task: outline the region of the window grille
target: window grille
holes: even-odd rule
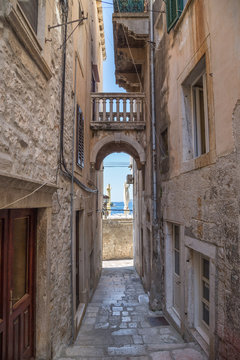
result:
[[[82,168],[84,167],[84,119],[83,114],[79,105],[77,105],[77,165]]]

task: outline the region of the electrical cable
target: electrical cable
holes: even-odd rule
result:
[[[7,208],[27,198],[32,195],[38,191],[46,185],[47,185],[47,182],[45,182],[45,183],[41,185],[33,191],[30,193],[10,203],[0,208],[0,210]]]
[[[133,57],[130,47],[127,37],[127,35],[124,26],[122,27],[123,29],[124,35],[128,49],[132,59],[132,63],[133,62],[138,79],[139,80],[141,89],[143,88],[143,85],[138,72],[137,69],[136,64]],[[156,135],[156,140],[159,146],[160,151],[162,156],[166,156],[167,155],[159,140],[157,136]],[[152,116],[147,102],[145,102],[147,112],[150,119],[151,120],[152,120]],[[120,17],[123,18],[123,16],[121,12],[119,11],[119,15],[120,13]],[[118,6],[118,8],[120,11],[119,7],[119,5],[117,2]],[[95,1],[100,1],[98,0],[97,0]],[[152,45],[153,44],[149,45],[152,46]]]
[[[156,135],[155,122],[154,113],[152,117],[152,114],[150,110],[149,105],[147,102],[145,102],[146,106],[146,110],[147,112],[153,128],[153,125],[155,129],[152,129],[152,136],[155,136],[152,140],[154,145],[153,146],[153,170],[152,168],[153,174],[153,199],[154,217],[155,219],[156,213],[156,196],[157,198],[156,189],[156,143],[157,141],[161,152],[161,153],[165,154],[165,149],[163,149],[162,145]],[[134,65],[137,76],[139,81],[140,87],[140,91],[142,91],[143,87],[143,85],[138,72],[137,67],[135,63],[129,43],[127,35],[124,26],[122,26],[123,31],[127,46]],[[154,60],[154,48],[152,48],[151,51],[151,56],[153,62]],[[122,18],[123,17],[120,11],[119,7],[119,3],[117,2],[120,18]],[[153,35],[153,29],[151,29],[151,38]],[[149,75],[154,78],[154,74]],[[156,111],[153,108],[152,111]],[[153,24],[150,25],[153,27]],[[153,118],[154,120],[154,124],[153,123]],[[150,5],[152,6],[152,2]],[[152,46],[152,44],[149,45]]]
[[[83,21],[85,19],[81,19],[80,21],[79,19],[79,22],[76,26],[72,31],[68,37],[67,37],[65,42],[67,42],[69,39],[73,34],[78,27]],[[64,46],[64,42],[59,48],[60,49]]]
[[[65,108],[65,93],[66,71],[66,56],[67,28],[68,8],[68,4],[65,5],[65,10],[63,10],[63,21],[65,22],[64,31],[64,39],[62,49],[63,49],[62,56],[62,80],[61,97],[60,120],[60,169],[62,174],[70,180],[72,180],[72,175],[68,169],[67,168],[66,162],[64,156],[64,130]],[[92,189],[87,186],[74,176],[73,181],[80,187],[81,187],[84,191],[92,193],[98,193],[98,189]]]

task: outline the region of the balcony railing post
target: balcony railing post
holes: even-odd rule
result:
[[[95,98],[94,104],[95,108],[94,115],[95,113],[94,120],[95,121],[99,121],[99,98]]]
[[[123,99],[123,120],[125,123],[126,119],[126,100],[128,99],[124,98]]]
[[[134,102],[133,98],[130,98],[130,122],[133,122],[133,100]]]
[[[112,123],[113,119],[113,98],[110,98],[110,120]]]
[[[116,98],[116,110],[117,116],[116,121],[119,122],[120,120],[119,107],[120,109],[120,99],[118,98]]]
[[[95,100],[92,96],[91,99],[91,115],[92,121],[96,121],[95,116]]]
[[[106,98],[104,98],[102,99],[103,103],[103,116],[102,121],[105,122],[106,120]]]
[[[141,115],[140,117],[141,107],[141,101],[138,97],[137,102],[137,122],[141,121]]]

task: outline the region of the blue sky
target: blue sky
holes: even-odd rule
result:
[[[103,92],[125,92],[125,90],[116,85],[115,80],[114,48],[113,37],[112,18],[113,6],[106,4],[102,3],[103,9],[104,28],[107,59],[103,64]],[[106,190],[107,184],[110,184],[112,189],[111,193],[111,197],[112,201],[123,201],[124,183],[126,179],[126,175],[131,173],[130,169],[126,167],[116,168],[109,167],[105,167],[104,172],[104,192],[106,195]],[[115,163],[119,162],[130,163],[130,156],[126,154],[122,153],[115,153],[110,155],[104,159],[104,164]],[[129,189],[130,191],[130,197],[132,200],[132,184]]]

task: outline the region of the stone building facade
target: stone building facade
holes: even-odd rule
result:
[[[0,61],[1,65],[0,86],[0,243],[1,270],[0,333],[1,359],[11,359],[14,353],[16,357],[47,359],[54,357],[62,344],[67,343],[75,336],[86,306],[97,283],[101,270],[101,198],[102,176],[90,167],[90,125],[91,110],[90,91],[101,91],[102,81],[102,62],[105,57],[105,50],[101,2],[91,2],[87,0],[37,0],[32,1],[0,0]],[[65,24],[80,19],[74,23]]]
[[[160,239],[153,251],[153,264],[151,297],[152,307],[162,307],[170,320],[186,338],[194,337],[211,359],[239,359],[240,343],[239,281],[240,277],[239,228],[239,175],[240,71],[239,67],[240,55],[239,41],[240,25],[239,19],[240,5],[238,1],[201,0],[167,1],[155,0],[154,5],[154,41],[155,95],[157,167],[157,204]]]

